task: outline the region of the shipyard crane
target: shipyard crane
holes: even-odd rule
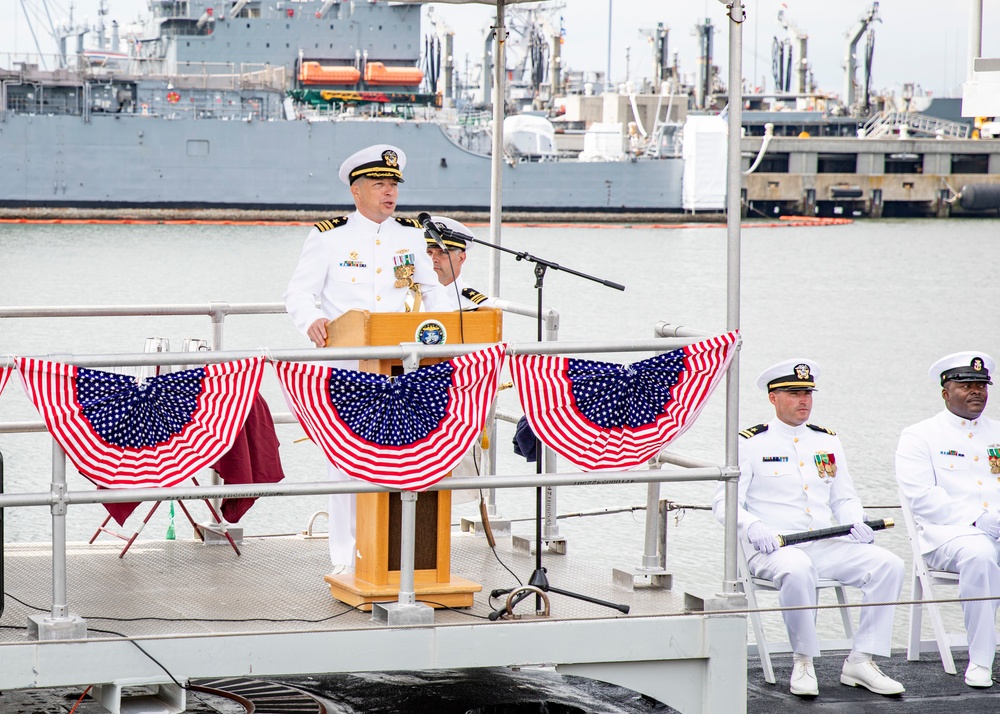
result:
[[[810,91],[808,85],[808,76],[810,67],[807,57],[808,35],[802,31],[788,16],[784,8],[778,11],[778,22],[786,34],[786,38],[780,42],[775,37],[774,50],[774,71],[777,92],[789,92],[791,85],[792,67],[795,67],[795,85],[794,92],[801,95]],[[793,43],[797,49],[798,60],[793,62]],[[787,48],[787,57],[784,55]]]
[[[857,98],[855,74],[857,67],[856,51],[859,40],[875,21],[881,21],[878,15],[879,2],[875,1],[860,19],[854,29],[848,33],[848,41],[845,59],[845,71],[844,104],[848,111],[854,111]],[[873,38],[869,37],[869,48]],[[869,51],[869,68],[870,72],[870,49]]]

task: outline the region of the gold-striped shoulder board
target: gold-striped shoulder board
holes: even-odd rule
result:
[[[818,432],[825,433],[831,435],[836,435],[836,432],[830,429],[825,428],[814,424],[807,423],[806,426],[811,429]]]
[[[470,287],[466,287],[461,292],[462,296],[473,302],[474,304],[479,305],[489,297]]]
[[[347,220],[347,216],[342,216],[331,219],[322,221],[315,224],[315,226],[320,232],[324,232],[340,226],[346,224]]]
[[[422,228],[421,224],[417,220],[413,218],[409,218],[395,217],[396,222],[404,226],[418,228]]]
[[[739,433],[741,437],[748,439],[754,436],[767,431],[769,425],[765,424],[759,424],[740,431]]]

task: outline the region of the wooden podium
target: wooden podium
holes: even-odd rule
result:
[[[400,519],[402,504],[399,493],[357,494],[355,572],[324,576],[334,598],[364,610],[370,610],[372,602],[383,602],[397,598],[400,580]],[[392,346],[407,342],[420,342],[418,332],[447,345],[465,342],[496,344],[502,337],[502,311],[490,308],[472,311],[458,312],[375,313],[353,309],[327,325],[327,347]],[[451,491],[432,491],[419,494],[416,504],[415,598],[448,607],[472,607],[474,594],[483,588],[479,584],[450,573]],[[389,375],[403,374],[402,360],[361,360],[359,370]],[[443,360],[438,359],[421,360],[422,367]]]

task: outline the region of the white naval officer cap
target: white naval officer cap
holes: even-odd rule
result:
[[[990,373],[995,369],[995,362],[993,358],[983,352],[966,351],[950,354],[940,359],[929,368],[929,376],[940,381],[942,387],[946,381],[971,382],[984,382],[991,385]]]
[[[451,218],[443,216],[431,216],[431,221],[438,229],[441,235],[442,241],[448,249],[459,249],[467,251],[469,246],[468,242],[470,238],[474,238],[472,231],[460,222]],[[425,238],[429,247],[437,247],[436,240],[425,231]]]
[[[757,380],[757,387],[769,393],[776,390],[803,390],[812,391],[816,389],[815,380],[821,372],[815,361],[805,358],[797,358],[784,361],[771,366],[762,372]]]
[[[403,183],[402,170],[405,166],[406,158],[402,150],[394,146],[386,144],[377,144],[358,151],[347,158],[340,166],[339,175],[340,180],[350,186],[357,178],[394,178]]]

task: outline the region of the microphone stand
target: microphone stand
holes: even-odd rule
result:
[[[471,242],[483,245],[514,255],[517,261],[526,261],[534,264],[535,287],[537,298],[536,335],[538,343],[543,341],[543,291],[545,274],[548,269],[560,270],[620,291],[626,290],[623,285],[580,272],[534,256],[526,252],[513,250],[472,237]],[[550,586],[542,561],[542,487],[538,486],[536,490],[535,547],[535,568],[527,584],[543,592],[551,592],[599,605],[615,609],[625,614],[629,612],[629,605],[618,604]],[[542,461],[543,447],[536,435],[536,475],[542,475]],[[531,594],[531,590],[524,590],[516,595],[509,604],[511,609]],[[492,622],[498,619],[508,610],[506,606],[489,613],[489,618]],[[491,598],[510,593],[514,589],[498,589],[491,592]],[[536,612],[541,610],[541,596],[536,593]]]

